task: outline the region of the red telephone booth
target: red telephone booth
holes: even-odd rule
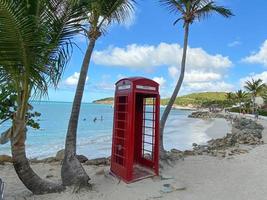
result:
[[[111,173],[119,177],[127,183],[133,182],[138,180],[156,175],[159,173],[159,108],[160,104],[159,87],[158,83],[157,83],[152,80],[140,77],[134,77],[132,78],[126,78],[121,80],[116,83],[116,87],[114,103],[114,120],[112,145],[111,168]]]

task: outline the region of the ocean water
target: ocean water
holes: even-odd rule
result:
[[[39,122],[41,128],[38,130],[28,129],[26,145],[27,155],[30,158],[43,158],[55,155],[57,151],[63,149],[67,130],[68,122],[71,110],[72,103],[52,102],[41,102],[37,103],[33,103],[34,109],[42,114]],[[110,156],[113,124],[113,109],[111,105],[104,105],[84,103],[81,108],[78,130],[77,147],[77,153],[85,155],[89,158],[93,158],[106,156]],[[211,125],[210,122],[198,119],[192,119],[187,117],[190,113],[190,111],[178,110],[172,110],[167,122],[165,130],[164,143],[166,149],[176,148],[180,150],[191,149],[194,142],[201,144],[210,139],[205,132]],[[0,154],[10,154],[10,144],[6,144],[4,145],[0,145]],[[1,132],[7,129],[11,125],[8,123],[0,125],[0,130]],[[162,107],[160,111],[164,111]],[[98,119],[94,122],[94,118]]]

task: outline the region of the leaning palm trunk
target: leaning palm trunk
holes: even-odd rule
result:
[[[64,190],[64,188],[61,184],[57,184],[41,179],[32,169],[26,156],[25,149],[26,130],[25,117],[24,118],[27,107],[26,109],[27,104],[23,105],[24,109],[22,109],[18,112],[16,114],[13,120],[13,124],[11,130],[11,148],[13,161],[13,165],[18,176],[25,186],[34,194],[41,194],[59,192]],[[26,102],[28,101],[23,101]],[[23,110],[25,111],[20,111]]]
[[[188,41],[189,31],[189,23],[185,23],[184,32],[185,35],[184,38],[183,55],[181,65],[181,69],[180,76],[177,83],[174,91],[165,109],[161,118],[160,125],[160,155],[161,159],[166,159],[166,153],[164,148],[164,144],[163,135],[166,122],[172,107],[174,103],[180,89],[183,82],[185,71],[186,60],[187,52]]]
[[[88,185],[90,179],[79,161],[76,157],[76,141],[78,122],[81,104],[85,85],[86,81],[87,74],[91,57],[95,44],[96,39],[91,39],[84,58],[77,87],[71,113],[67,134],[65,146],[65,155],[62,167],[61,173],[63,185],[68,186],[72,185],[83,186]]]
[[[129,16],[131,11],[134,7],[133,6],[134,0],[125,0],[121,1],[115,0],[101,0],[96,1],[82,1],[87,15],[88,17],[87,22],[89,26],[89,31],[85,31],[88,38],[89,38],[90,42],[85,55],[82,66],[78,83],[74,100],[70,119],[67,134],[65,148],[65,154],[61,173],[63,182],[63,185],[74,185],[79,186],[88,185],[88,182],[90,179],[79,162],[76,157],[76,143],[77,129],[80,110],[87,74],[92,54],[96,41],[110,24],[114,22],[122,23]]]

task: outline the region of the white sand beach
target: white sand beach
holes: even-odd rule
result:
[[[46,200],[50,199],[59,200],[69,200],[74,199],[85,200],[89,199],[110,200],[147,200],[151,199],[190,200],[205,200],[209,199],[220,200],[260,200],[267,199],[267,166],[267,143],[250,149],[249,153],[225,158],[224,159],[210,156],[190,156],[178,161],[174,167],[168,167],[161,172],[162,176],[164,180],[158,177],[150,178],[134,183],[128,185],[109,175],[109,167],[84,166],[91,178],[91,182],[93,185],[92,191],[83,189],[78,193],[73,193],[73,188],[68,188],[65,192],[58,194],[50,194],[37,196],[33,196],[24,186],[20,181],[15,173],[12,165],[4,165],[0,166],[0,175],[6,183],[6,191],[5,195],[7,200],[34,199]],[[49,177],[49,180],[60,181],[60,167],[59,163],[53,163],[51,164],[34,164],[32,165],[36,172],[44,178]],[[223,125],[222,122],[216,120],[208,132],[215,132],[219,128],[219,124]],[[260,120],[259,122],[264,125],[264,130],[263,135],[266,143],[267,135],[267,120]],[[171,184],[173,189],[170,193],[162,192],[164,184]]]

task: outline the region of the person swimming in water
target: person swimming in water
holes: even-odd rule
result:
[[[93,121],[96,122],[97,120],[96,116]]]

